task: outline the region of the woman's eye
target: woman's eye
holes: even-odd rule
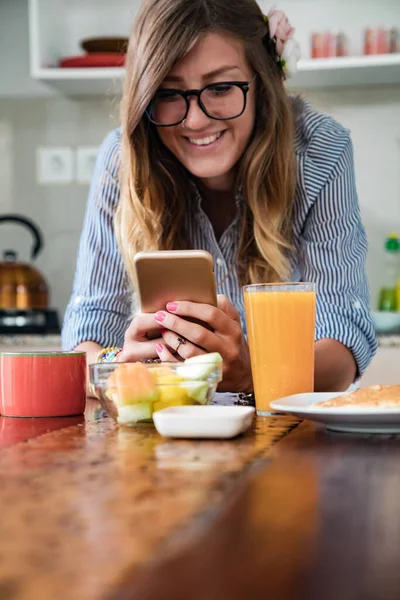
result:
[[[210,88],[209,89],[210,92],[215,94],[216,95],[224,95],[232,91],[233,87],[231,84],[217,84],[219,85],[215,85]]]
[[[170,102],[178,100],[181,96],[174,90],[170,90],[167,89],[163,90],[159,90],[156,94],[155,100],[165,102]]]

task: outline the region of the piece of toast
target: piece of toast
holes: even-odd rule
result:
[[[400,408],[400,385],[375,385],[362,388],[348,394],[342,395],[329,400],[317,403],[313,406],[321,408],[349,408],[365,409],[378,408],[387,409]]]

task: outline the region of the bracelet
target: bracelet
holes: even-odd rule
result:
[[[109,362],[113,362],[118,355],[122,352],[122,348],[114,346],[112,347],[108,347],[104,348],[98,353],[96,362],[99,363]]]

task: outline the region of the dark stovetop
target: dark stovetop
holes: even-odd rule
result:
[[[0,334],[60,334],[59,318],[56,310],[50,309],[18,310],[0,309]]]

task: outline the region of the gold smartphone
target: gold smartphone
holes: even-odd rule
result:
[[[154,313],[160,310],[165,310],[166,304],[171,301],[189,301],[217,306],[216,283],[213,268],[213,259],[210,253],[202,250],[177,250],[173,251],[166,251],[140,252],[136,254],[134,259],[139,307],[142,313]]]

